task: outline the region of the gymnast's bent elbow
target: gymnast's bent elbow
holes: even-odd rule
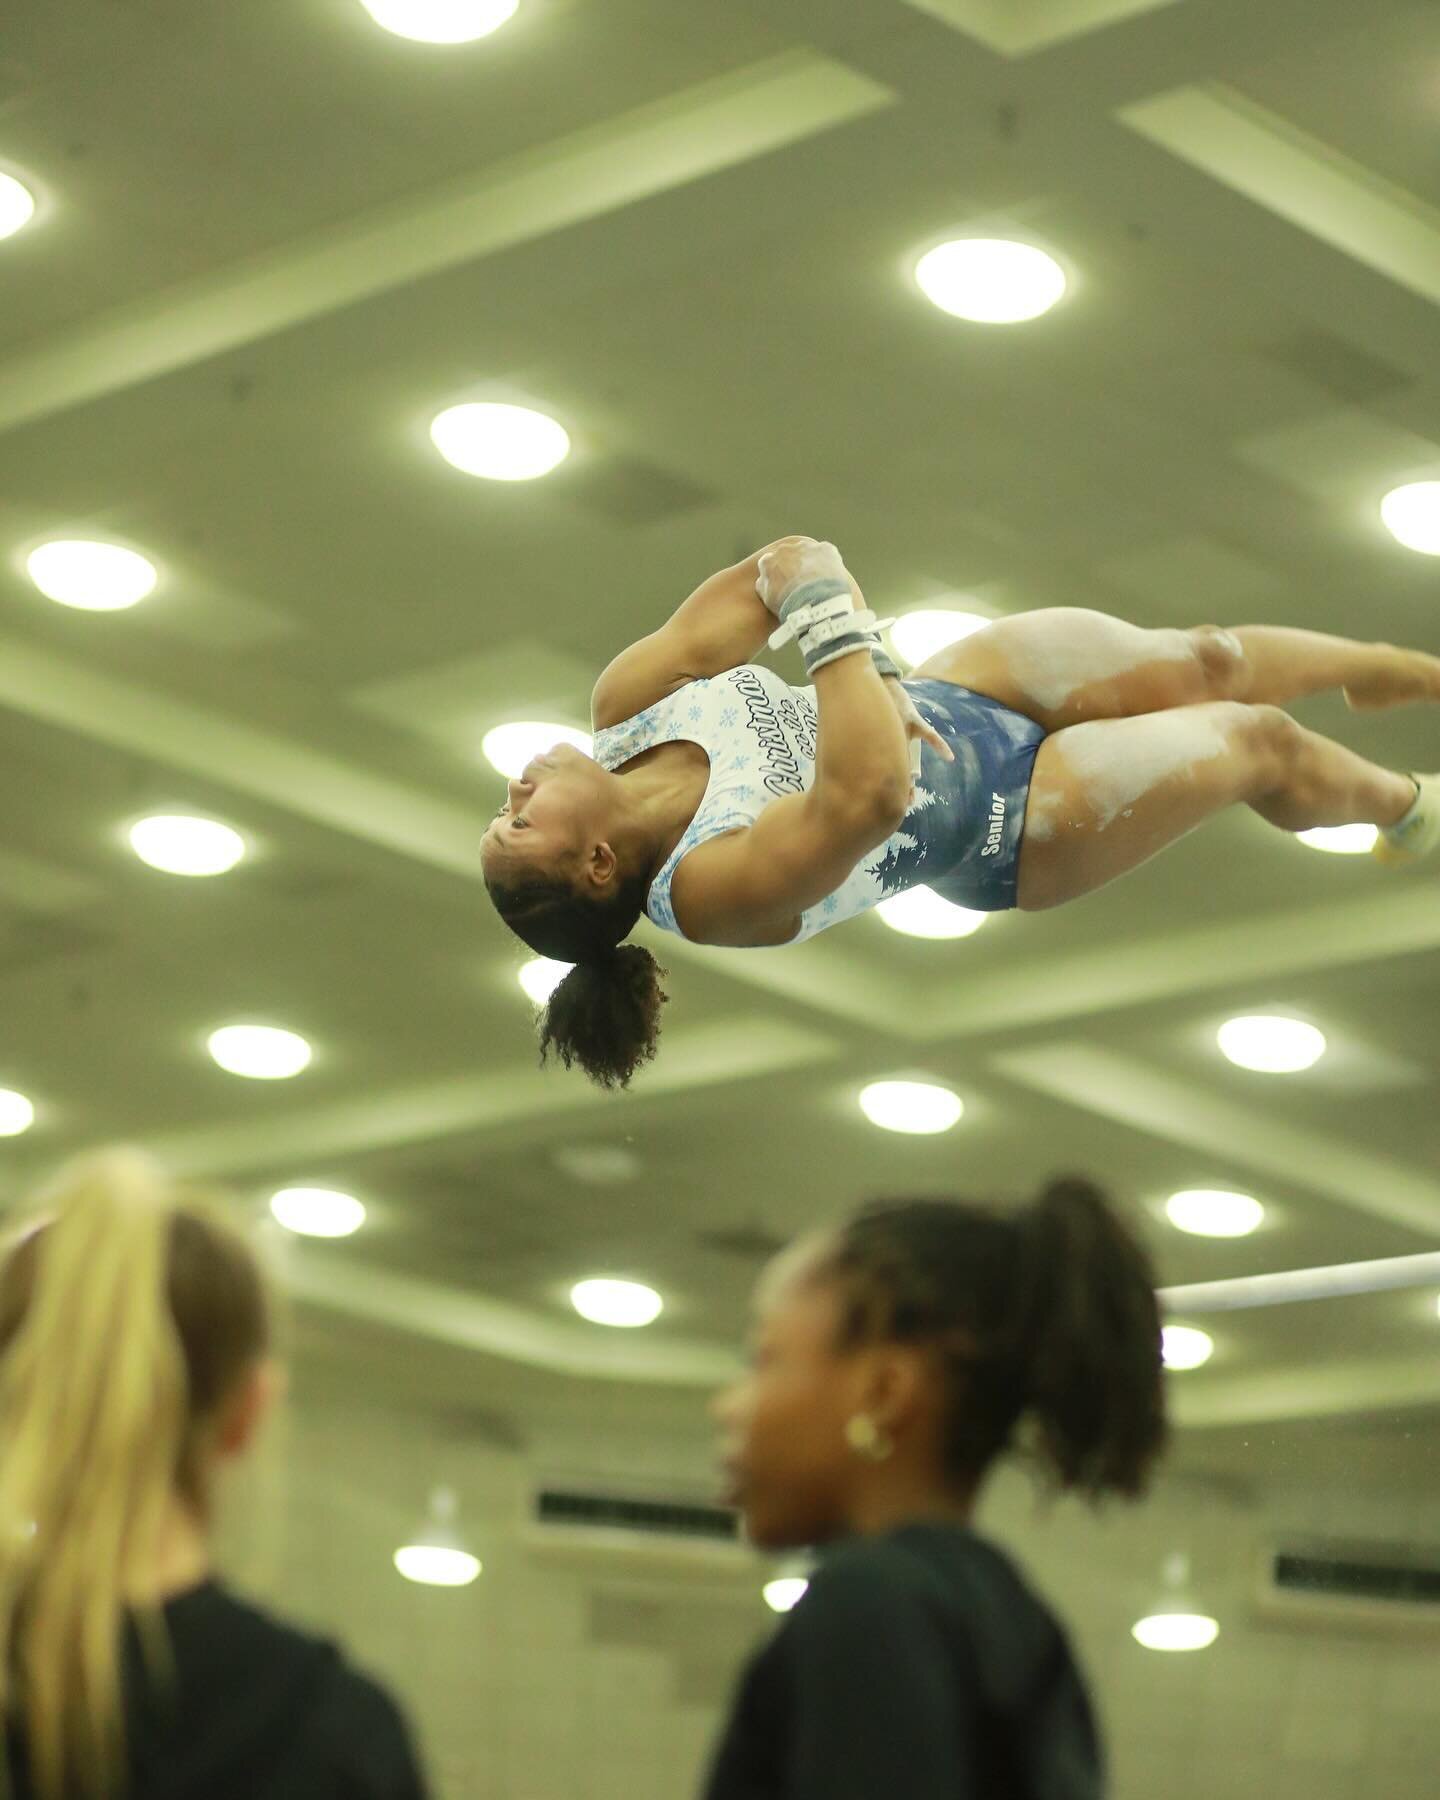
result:
[[[817,783],[810,796],[812,810],[834,842],[860,846],[856,858],[892,835],[903,822],[909,803],[909,781],[895,781],[882,777],[858,785],[848,784],[841,792],[821,791],[822,784]]]
[[[910,782],[907,776],[886,776],[869,785],[861,797],[863,815],[886,837],[898,830],[904,820],[910,804]]]

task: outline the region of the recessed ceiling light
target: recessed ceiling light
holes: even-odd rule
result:
[[[29,189],[13,176],[0,171],[0,240],[9,237],[21,230],[33,217],[35,212],[35,200]]]
[[[1138,1643],[1149,1650],[1172,1653],[1195,1652],[1210,1647],[1219,1637],[1219,1624],[1213,1618],[1196,1614],[1161,1614],[1142,1619],[1132,1629],[1132,1634]]]
[[[459,405],[440,413],[431,424],[431,437],[444,458],[462,472],[486,479],[515,482],[535,479],[552,471],[569,454],[570,438],[554,419],[533,410],[511,405],[481,403]]]
[[[253,1079],[286,1079],[297,1075],[309,1066],[313,1056],[310,1047],[302,1037],[287,1031],[268,1027],[236,1026],[217,1030],[209,1039],[210,1053],[217,1064],[229,1073]]]
[[[866,1117],[877,1126],[895,1132],[921,1135],[941,1133],[950,1129],[964,1116],[964,1102],[952,1090],[936,1084],[907,1081],[884,1081],[868,1085],[860,1094],[859,1103]]]
[[[547,1004],[554,990],[575,965],[546,958],[535,958],[525,963],[517,973],[518,983],[535,1006]]]
[[[1310,1069],[1325,1055],[1327,1043],[1323,1033],[1313,1026],[1292,1018],[1275,1016],[1251,1016],[1232,1019],[1220,1027],[1217,1037],[1222,1053],[1235,1065],[1255,1072],[1292,1073]]]
[[[405,1579],[420,1585],[454,1588],[471,1585],[482,1574],[482,1564],[476,1557],[465,1551],[430,1545],[410,1545],[396,1550],[393,1559],[395,1568]]]
[[[808,1590],[809,1582],[806,1577],[778,1577],[764,1584],[763,1596],[770,1609],[778,1614],[787,1613],[793,1609]]]
[[[270,1200],[270,1212],[280,1224],[296,1234],[321,1238],[342,1238],[354,1234],[365,1222],[366,1210],[362,1202],[347,1193],[317,1188],[291,1188],[278,1191]]]
[[[1372,824],[1357,823],[1337,827],[1325,828],[1313,828],[1297,834],[1299,841],[1314,849],[1332,854],[1353,855],[1367,855],[1373,850],[1379,836],[1379,828]]]
[[[158,580],[156,568],[144,556],[116,544],[89,541],[57,540],[38,547],[27,559],[27,568],[34,585],[47,597],[63,605],[90,611],[124,610],[138,603],[153,591]]]
[[[0,1137],[20,1136],[34,1124],[35,1112],[33,1105],[25,1095],[10,1090],[0,1090]]]
[[[192,877],[211,877],[231,871],[246,856],[245,840],[229,827],[212,820],[181,816],[156,816],[139,822],[130,830],[130,842],[138,857],[151,867],[166,873]]]
[[[494,769],[507,779],[518,779],[531,762],[562,742],[590,756],[594,744],[589,734],[571,727],[550,723],[526,721],[499,726],[486,733],[482,743],[482,752]]]
[[[1007,240],[965,239],[944,243],[921,257],[915,269],[916,280],[928,298],[943,311],[972,322],[1004,324],[1031,320],[1050,310],[1066,292],[1066,275],[1057,261],[1033,245]]]
[[[425,43],[452,44],[474,41],[492,33],[514,16],[520,0],[361,0],[364,7],[378,25],[396,35]]]
[[[1181,1326],[1165,1326],[1162,1332],[1163,1361],[1166,1369],[1181,1372],[1199,1368],[1209,1361],[1214,1351],[1213,1339],[1206,1333],[1198,1329]]]
[[[896,654],[912,668],[995,622],[986,616],[968,611],[926,608],[909,612],[897,619],[890,629],[890,639]]]
[[[647,1326],[660,1316],[664,1306],[660,1295],[645,1285],[628,1281],[601,1278],[585,1280],[575,1285],[571,1292],[572,1305],[581,1316],[590,1322],[615,1328],[632,1329]]]
[[[1384,523],[1399,543],[1422,554],[1440,555],[1440,481],[1427,481],[1402,486],[1387,494],[1381,504],[1381,515]]]
[[[1172,1195],[1166,1205],[1167,1216],[1177,1228],[1190,1234],[1218,1238],[1242,1237],[1253,1233],[1264,1221],[1264,1208],[1259,1201],[1248,1195],[1222,1190],[1185,1190]]]
[[[903,934],[928,939],[955,939],[971,935],[985,923],[990,914],[964,908],[946,900],[929,888],[921,885],[880,903],[874,910],[889,928]]]

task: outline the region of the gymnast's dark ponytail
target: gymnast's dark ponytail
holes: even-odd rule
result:
[[[554,1052],[568,1069],[577,1063],[592,1081],[607,1089],[624,1088],[638,1069],[655,1056],[662,1008],[669,998],[662,986],[663,969],[648,949],[623,942],[643,914],[649,883],[641,876],[622,883],[612,898],[583,898],[567,881],[532,877],[514,885],[489,881],[490,895],[505,922],[538,954],[574,965],[552,993],[539,1021],[541,1061]]]
[[[1025,1404],[1036,1426],[1038,1451],[1063,1490],[1075,1489],[1097,1498],[1108,1491],[1138,1499],[1166,1440],[1161,1320],[1153,1268],[1145,1250],[1096,1187],[1078,1178],[1052,1181],[1020,1221],[1021,1258],[1020,1347],[1025,1369]]]
[[[541,1056],[543,1062],[553,1049],[567,1068],[577,1063],[594,1082],[609,1089],[626,1086],[637,1069],[654,1056],[658,1041],[660,1008],[668,998],[660,984],[664,971],[650,952],[640,946],[624,944],[593,958],[580,960],[554,990],[541,1022]]]
[[[1014,1445],[1018,1429],[1051,1486],[1096,1500],[1109,1493],[1139,1498],[1167,1441],[1160,1317],[1153,1270],[1145,1249],[1099,1190],[1084,1179],[1058,1178],[1019,1216],[946,1201],[897,1201],[870,1206],[838,1231],[818,1267],[844,1284],[843,1345],[888,1339],[934,1345],[947,1396],[943,1453],[948,1475],[960,1486],[976,1485],[996,1458]]]

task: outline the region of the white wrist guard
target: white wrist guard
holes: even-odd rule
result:
[[[794,636],[804,656],[807,676],[840,657],[865,650],[883,657],[877,632],[893,621],[880,621],[868,608],[857,609],[849,582],[835,577],[823,577],[803,584],[786,600],[781,610],[781,625],[769,640],[771,649],[779,649]]]

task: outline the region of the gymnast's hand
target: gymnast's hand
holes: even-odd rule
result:
[[[834,544],[800,536],[793,536],[779,540],[760,554],[757,566],[756,592],[768,610],[779,619],[784,602],[802,584],[824,577],[837,577],[848,582],[857,607],[864,608],[863,596],[844,564]]]
[[[919,773],[919,745],[926,743],[946,761],[954,762],[954,754],[944,737],[922,717],[899,677],[886,677],[883,684],[890,697],[906,733],[911,752],[911,767],[914,774]],[[915,783],[912,779],[910,798],[912,805],[915,797]]]

